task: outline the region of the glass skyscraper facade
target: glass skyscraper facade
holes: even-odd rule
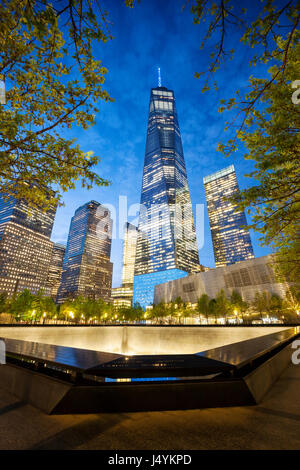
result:
[[[191,272],[195,272],[200,270],[199,260],[193,216],[180,132],[177,115],[174,92],[164,87],[159,87],[151,89],[145,155],[136,254],[134,279],[133,302],[145,307],[153,303],[155,285],[164,282],[184,276]]]
[[[112,229],[112,221],[109,210],[96,201],[90,201],[76,210],[71,222],[63,266],[61,282],[58,292],[57,301],[61,303],[68,299],[81,295],[95,300],[101,298],[107,301],[111,299],[112,267],[110,260]]]
[[[133,289],[134,273],[136,246],[138,230],[136,226],[130,223],[126,222],[125,226],[124,235],[123,256],[122,287],[117,287],[112,289],[113,304],[118,307],[124,307],[122,306],[130,307],[132,303]]]
[[[247,225],[247,221],[244,211],[237,210],[237,205],[226,199],[239,192],[239,189],[234,166],[232,165],[203,178],[205,190],[209,219],[216,267],[224,266],[249,259],[254,258],[254,255],[251,241],[249,231],[243,227]]]
[[[50,240],[56,209],[51,209],[45,212],[37,208],[29,208],[25,201],[2,195],[0,197],[0,292],[7,292],[9,296],[21,292],[25,289],[29,289],[33,293],[43,290],[46,295],[50,295],[50,288],[48,280],[48,274],[51,261],[53,244]]]
[[[123,259],[122,282],[122,287],[133,287],[134,273],[135,262],[136,250],[136,246],[138,230],[136,226],[132,224],[127,222],[125,225],[124,241],[123,254]]]
[[[60,286],[63,263],[65,254],[66,246],[58,243],[54,243],[52,253],[52,257],[50,265],[48,278],[51,291],[51,296],[54,301],[56,301],[59,286]]]

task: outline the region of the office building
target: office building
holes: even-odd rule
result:
[[[228,298],[234,290],[239,292],[243,299],[248,302],[253,301],[256,293],[268,292],[276,294],[283,298],[289,287],[288,283],[281,279],[279,280],[276,274],[272,255],[262,256],[263,257],[254,258],[239,262],[239,263],[212,269],[207,271],[191,275],[187,277],[162,284],[155,287],[155,303],[163,302],[168,303],[180,296],[184,302],[195,304],[202,294],[206,294],[211,298],[215,298],[222,289]]]
[[[174,93],[163,86],[151,89],[142,187],[135,265],[133,296],[133,303],[138,303],[145,308],[153,303],[155,285],[168,280],[175,279],[200,270],[195,230],[186,171],[180,132],[177,115]]]
[[[245,213],[241,210],[237,210],[237,204],[228,199],[237,194],[239,191],[235,170],[233,164],[204,178],[203,180],[205,188],[209,220],[211,232],[216,267],[226,266],[238,262],[253,258],[254,256],[252,245],[249,232],[245,227],[247,224]]]
[[[122,286],[118,287],[112,288],[111,295],[112,301],[114,306],[118,308],[125,307],[130,307],[132,306],[132,302],[133,288],[131,287],[125,287]]]
[[[134,274],[135,261],[136,251],[136,246],[138,230],[137,227],[132,224],[127,222],[125,225],[124,241],[123,252],[123,259],[122,282],[123,287],[127,286],[133,288]]]
[[[117,307],[130,307],[132,304],[133,291],[134,269],[135,264],[136,244],[138,231],[137,227],[130,223],[126,222],[125,227],[124,233],[123,256],[122,283],[121,287],[112,288],[112,294],[113,304]]]
[[[54,243],[52,253],[52,257],[49,270],[48,280],[51,290],[51,296],[54,301],[56,301],[59,286],[60,286],[63,263],[65,254],[66,246],[58,243]]]
[[[60,304],[68,299],[76,297],[80,295],[96,300],[100,298],[106,301],[111,300],[112,264],[110,261],[112,229],[112,221],[109,210],[96,201],[90,201],[77,209],[71,221],[63,267],[60,287],[59,287],[57,299]]]
[[[10,297],[21,292],[25,289],[29,289],[34,295],[41,289],[46,295],[50,295],[50,287],[48,281],[48,274],[51,261],[53,244],[50,240],[56,209],[51,209],[44,212],[38,208],[30,208],[24,200],[20,200],[3,195],[0,198],[0,292],[7,292]]]

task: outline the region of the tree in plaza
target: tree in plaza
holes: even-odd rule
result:
[[[176,308],[180,309],[182,307],[183,303],[184,303],[182,298],[180,297],[182,296],[178,296],[178,298],[177,296],[174,302],[176,307]]]
[[[154,320],[157,323],[163,323],[167,317],[168,317],[171,312],[170,308],[174,313],[175,311],[174,304],[173,307],[168,307],[164,302],[160,302],[160,303],[153,305],[153,307],[150,313],[150,318]]]
[[[111,308],[109,304],[105,302],[102,298],[98,298],[96,301],[98,307],[99,317],[102,322],[104,318],[106,318],[108,317],[104,315],[107,314]]]
[[[74,299],[70,299],[72,298],[68,299],[65,302],[59,306],[59,317],[63,320],[67,321],[71,319],[71,317],[75,317],[75,307]]]
[[[110,183],[94,172],[93,168],[100,160],[92,151],[84,152],[74,139],[68,138],[66,131],[76,125],[85,129],[96,123],[97,104],[98,100],[113,101],[103,87],[107,70],[94,55],[97,42],[105,42],[112,38],[109,32],[107,14],[102,12],[97,1],[69,0],[63,3],[59,0],[55,0],[51,3],[46,0],[4,0],[0,5],[0,79],[6,83],[6,104],[0,104],[0,191],[12,196],[25,199],[32,205],[43,207],[53,206],[60,201],[62,192],[74,187],[76,181],[81,181],[82,186],[89,188],[93,185],[106,185]],[[59,190],[49,198],[47,188],[55,184]],[[35,191],[30,190],[34,184]]]
[[[137,322],[138,322],[144,319],[145,312],[144,312],[142,307],[141,307],[139,303],[135,303],[132,307],[133,316]]]
[[[225,319],[226,324],[227,322],[227,316],[231,311],[232,310],[231,305],[227,298],[223,289],[221,289],[218,293],[215,300],[216,302],[215,307],[216,313],[218,317],[224,317]]]
[[[69,299],[62,304],[60,308],[60,313],[62,317],[66,320],[71,321],[81,322],[94,321],[104,321],[104,316],[105,312],[109,313],[110,306],[102,299],[98,299],[96,300],[80,295],[73,299]],[[108,321],[108,314],[107,319]]]
[[[206,318],[208,324],[209,309],[209,305],[210,299],[208,295],[204,293],[203,293],[199,299],[197,301],[196,311],[197,311],[199,315],[200,322],[201,324],[201,315],[204,315]]]
[[[113,322],[138,322],[144,319],[144,315],[145,313],[138,303],[132,306],[126,306],[116,307],[111,304],[107,304],[105,311],[107,315],[106,314],[106,319]]]
[[[42,290],[41,290],[34,296],[33,300],[32,305],[34,312],[32,319],[35,320],[39,320],[43,317],[45,319],[50,317],[51,318],[55,316],[57,312],[57,308],[54,302],[51,298],[46,296]]]
[[[52,319],[56,316],[57,316],[57,307],[55,303],[51,297],[46,297],[44,300],[44,309],[48,316]]]
[[[9,309],[10,301],[9,301],[7,292],[1,292],[0,295],[0,313],[3,313],[8,311]]]
[[[178,307],[176,310],[176,319],[179,324],[181,324],[184,320],[184,319],[190,315],[190,310],[187,305],[183,300],[179,306],[177,303]]]
[[[116,310],[118,314],[121,321],[124,322],[130,322],[134,321],[132,308],[131,307],[123,306]]]
[[[244,322],[244,315],[248,309],[249,308],[249,304],[245,301],[243,299],[239,292],[233,290],[230,296],[230,301],[232,306],[234,310],[237,314],[241,314]]]
[[[296,286],[290,286],[288,290],[286,292],[285,296],[283,300],[283,308],[288,317],[292,320],[290,321],[295,321],[299,322],[300,320],[300,291],[298,287]]]
[[[175,301],[171,301],[166,307],[166,314],[165,316],[169,318],[169,323],[173,323],[173,319],[175,321],[177,314],[177,310],[178,304],[176,303],[176,299]]]
[[[85,320],[83,321],[92,320],[99,320],[99,309],[97,303],[92,299],[81,296],[79,296],[75,299],[74,303],[75,311],[75,319],[78,321]]]
[[[19,293],[16,297],[12,299],[10,307],[10,313],[11,313],[17,318],[25,318],[29,315],[32,315],[33,308],[34,296],[28,289],[24,289],[23,291]]]
[[[185,304],[181,296],[179,296],[175,299],[174,304],[175,308],[174,315],[179,323],[180,323],[182,315],[183,316],[184,316]]]
[[[256,292],[254,298],[252,302],[252,305],[257,312],[259,313],[261,320],[263,320],[263,313],[269,313],[270,311],[270,305],[271,295],[267,292]]]
[[[213,316],[215,319],[215,323],[217,323],[217,318],[218,314],[217,307],[217,303],[215,299],[210,299],[208,304],[209,316]]]
[[[280,318],[284,312],[283,311],[283,300],[278,294],[272,293],[270,298],[269,307],[269,314],[275,317]]]
[[[263,320],[263,314],[265,307],[265,303],[264,298],[263,298],[261,293],[260,292],[256,292],[254,298],[252,302],[252,305],[255,311],[259,313],[261,320]]]
[[[182,315],[180,317],[180,322],[178,323],[181,323],[181,319],[184,323],[186,321],[184,320],[190,319],[194,317],[195,317],[195,310],[191,305],[191,303],[186,303],[185,301],[184,306],[184,307],[182,311]]]

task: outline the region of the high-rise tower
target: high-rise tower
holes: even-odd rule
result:
[[[125,228],[124,240],[123,255],[123,259],[122,282],[122,287],[128,287],[133,288],[134,272],[135,261],[136,251],[136,246],[138,230],[136,226],[126,221]]]
[[[56,209],[57,208],[50,209],[45,212],[38,208],[29,208],[25,200],[1,195],[0,198],[0,292],[7,292],[9,296],[22,292],[25,289],[29,289],[34,294],[42,289],[46,295],[50,295],[50,286],[48,280],[48,274],[51,261],[53,244],[50,240]]]
[[[185,276],[190,272],[200,271],[195,230],[180,132],[178,121],[174,96],[174,92],[160,86],[151,90],[145,155],[140,211],[136,252],[133,303],[137,302],[144,307],[153,303],[155,285]]]
[[[138,230],[136,226],[128,222],[126,222],[124,229],[123,261],[122,280],[122,285],[119,287],[112,288],[112,294],[113,302],[114,306],[119,307],[130,307],[132,303],[133,292],[134,270],[136,249],[136,245]]]
[[[111,246],[112,222],[109,210],[96,201],[90,201],[76,210],[71,222],[63,265],[62,276],[57,298],[59,304],[70,298],[74,298],[80,295],[94,299],[101,298],[106,301],[110,299],[111,293],[112,271],[112,263],[110,262]]]
[[[205,189],[210,226],[216,267],[229,265],[239,261],[243,261],[254,257],[249,231],[244,228],[247,224],[246,217],[244,211],[237,210],[237,205],[227,199],[239,192],[239,189],[234,166],[232,165],[203,178]]]
[[[66,246],[58,243],[54,243],[53,248],[51,261],[49,271],[48,278],[49,284],[51,288],[51,296],[54,301],[56,301],[57,295],[61,280],[62,269]]]

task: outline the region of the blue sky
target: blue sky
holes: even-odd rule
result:
[[[122,0],[101,0],[102,7],[110,12],[112,42],[98,44],[94,54],[109,69],[104,87],[116,101],[112,103],[99,103],[99,112],[96,125],[86,131],[74,127],[72,134],[84,151],[92,151],[102,159],[96,170],[103,177],[113,181],[110,187],[96,187],[88,192],[78,185],[75,190],[65,193],[63,199],[66,207],[58,208],[51,240],[62,243],[66,242],[71,218],[78,207],[92,199],[104,204],[111,204],[118,209],[119,196],[127,196],[129,206],[140,202],[150,88],[157,85],[157,66],[161,67],[162,85],[174,90],[185,158],[192,203],[206,204],[202,177],[234,163],[241,189],[254,183],[243,176],[253,169],[253,162],[244,160],[242,149],[227,159],[216,151],[217,143],[230,137],[224,130],[225,115],[218,113],[218,106],[221,98],[230,98],[236,89],[246,87],[248,78],[253,71],[248,65],[249,52],[241,46],[233,61],[227,63],[217,75],[219,90],[201,93],[201,81],[194,78],[195,71],[201,71],[208,66],[211,49],[199,50],[204,27],[194,25],[189,11],[180,12],[184,0],[143,0],[132,9],[125,7]],[[200,262],[207,266],[215,266],[207,212],[205,204],[204,234],[204,245],[199,252]],[[113,240],[111,260],[114,264],[113,286],[120,286],[122,263],[122,240]],[[260,247],[257,234],[251,232],[255,256],[263,256],[271,251],[265,247]],[[228,39],[228,49],[235,46],[238,37],[232,33]],[[127,219],[132,222],[134,216]]]

